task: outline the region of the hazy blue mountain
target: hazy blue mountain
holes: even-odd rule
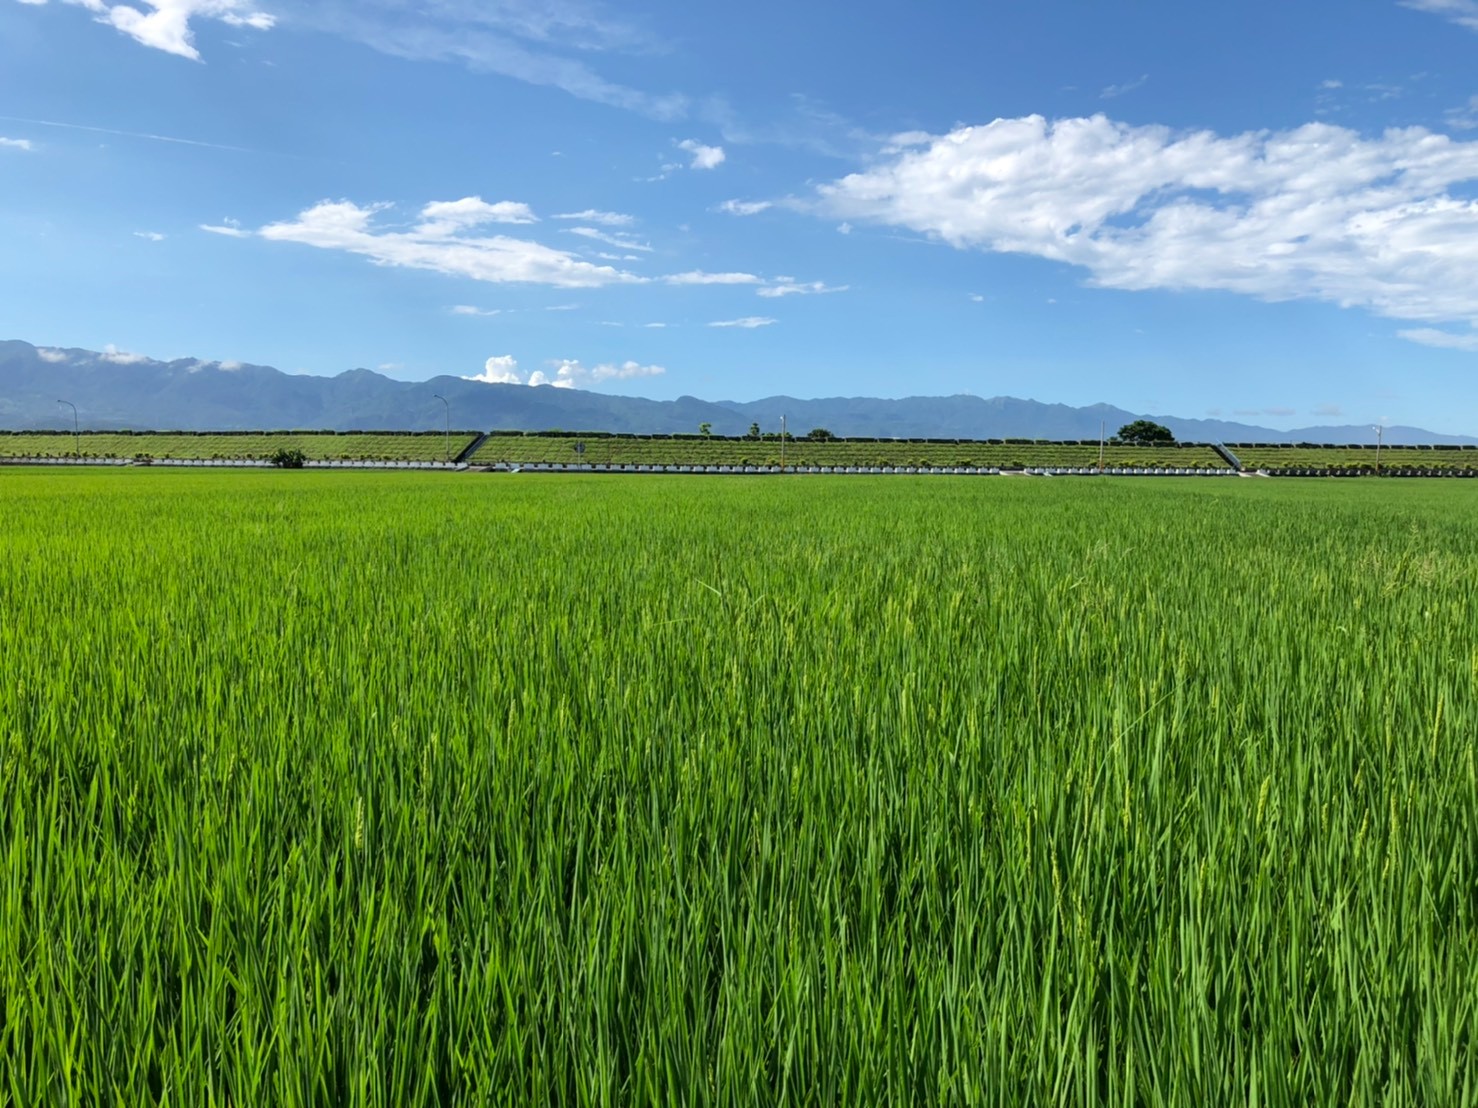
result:
[[[754,421],[767,431],[778,431],[782,414],[794,435],[821,426],[842,437],[1095,439],[1138,417],[1165,424],[1183,441],[1366,443],[1374,438],[1369,426],[1311,427],[1284,432],[1238,423],[1133,412],[1103,404],[1080,408],[1007,397],[822,398],[772,397],[750,402],[706,401],[693,397],[656,401],[568,389],[488,384],[445,375],[423,382],[400,382],[361,368],[330,377],[290,375],[270,367],[181,360],[167,362],[82,350],[42,350],[22,341],[0,341],[0,429],[68,429],[72,412],[57,399],[74,402],[83,428],[179,430],[323,429],[433,430],[442,427],[446,412],[436,393],[450,401],[453,428],[692,433],[707,421],[715,434],[742,435]],[[1439,435],[1416,428],[1388,427],[1386,444],[1478,443],[1473,437]]]

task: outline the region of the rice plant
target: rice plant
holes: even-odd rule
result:
[[[1401,1104],[1464,1104],[1478,1099],[1478,776],[1476,523],[1464,482],[847,480],[124,471],[0,472],[0,1104]]]

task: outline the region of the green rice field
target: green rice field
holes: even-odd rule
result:
[[[266,459],[280,449],[301,450],[307,458],[315,460],[388,460],[441,461],[449,454],[453,459],[477,437],[473,433],[411,432],[84,432],[79,435],[63,432],[0,432],[0,457],[67,457],[79,454],[84,458],[221,459]]]
[[[5,468],[0,482],[0,1105],[710,1104],[1457,1105],[1478,1103],[1478,512],[1467,482],[1201,481],[634,477]]]

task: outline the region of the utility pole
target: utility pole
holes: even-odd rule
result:
[[[449,402],[439,394],[433,394],[435,399],[441,400],[446,408],[445,454],[445,460],[448,465],[450,461],[449,444]]]
[[[57,404],[64,404],[68,406],[72,409],[74,418],[74,454],[80,458],[80,436],[78,425],[77,410],[75,404],[66,400],[58,400]]]
[[[780,447],[780,466],[782,473],[785,471],[785,453],[786,431],[786,417],[782,413],[781,420]]]
[[[1104,466],[1106,421],[1101,420],[1100,439],[1100,448],[1098,462],[1098,471],[1101,476]]]
[[[1381,473],[1380,464],[1380,457],[1383,438],[1383,425],[1376,425],[1372,428],[1377,432],[1377,445],[1375,466],[1377,475]]]

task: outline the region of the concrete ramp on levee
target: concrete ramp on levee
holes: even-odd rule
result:
[[[490,436],[490,432],[477,433],[467,446],[459,452],[453,462],[458,465],[467,464],[477,451]]]
[[[1244,471],[1244,466],[1233,452],[1224,445],[1220,443],[1212,443],[1210,447],[1235,470],[1240,473]]]

